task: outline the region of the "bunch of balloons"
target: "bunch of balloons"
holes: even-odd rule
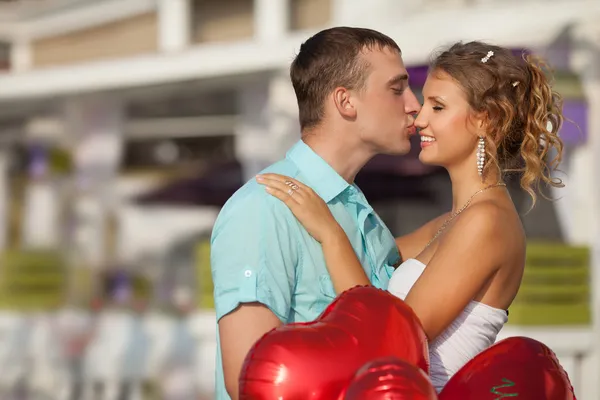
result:
[[[496,400],[517,397],[522,400],[575,400],[573,389],[567,375],[550,349],[540,342],[524,337],[509,338],[497,343],[474,358],[449,380],[441,393],[437,394],[429,379],[429,352],[426,336],[416,315],[403,301],[385,291],[367,286],[359,286],[344,292],[313,322],[289,324],[265,334],[252,348],[245,360],[240,378],[240,399],[265,400],[482,400]]]

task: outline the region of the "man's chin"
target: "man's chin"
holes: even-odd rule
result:
[[[402,146],[398,146],[392,149],[391,149],[387,152],[385,154],[397,156],[406,155],[410,152],[411,148],[411,146],[410,142],[407,142],[406,144]]]

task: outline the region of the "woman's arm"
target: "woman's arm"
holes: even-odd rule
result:
[[[358,285],[369,285],[371,284],[351,245],[350,241],[341,227],[336,223],[339,228],[339,233],[324,238],[321,243],[327,268],[331,276],[334,288],[337,294]]]
[[[511,241],[501,236],[507,229],[503,226],[508,218],[495,205],[488,203],[479,203],[472,206],[457,217],[454,225],[442,238],[433,257],[407,296],[405,300],[419,318],[430,341],[434,339],[450,325],[468,304],[482,289],[498,270],[508,250],[502,244]]]
[[[321,243],[327,268],[331,277],[336,293],[340,293],[352,287],[359,285],[370,285],[370,281],[366,275],[344,231],[332,215],[327,205],[311,188],[292,178],[276,174],[264,174],[257,177],[257,182],[264,185],[268,193],[284,202],[312,237]]]

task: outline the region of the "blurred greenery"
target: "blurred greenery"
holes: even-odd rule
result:
[[[553,89],[559,93],[560,93],[563,98],[570,99],[579,99],[584,100],[585,96],[581,79],[578,75],[572,72],[568,71],[554,71],[554,82]]]
[[[74,167],[72,157],[69,149],[65,149],[57,147],[50,148],[49,155],[48,164],[50,172],[59,175],[63,175],[70,174],[73,170]]]
[[[515,325],[586,325],[591,323],[590,296],[590,252],[589,248],[558,243],[529,243],[527,251],[526,265],[521,289],[510,309],[509,323]],[[83,267],[68,269],[65,261],[58,251],[48,250],[24,251],[9,250],[0,255],[0,308],[21,311],[38,311],[51,310],[65,305],[68,300],[67,295],[79,305],[86,306],[94,297],[93,280],[98,278],[89,268]],[[213,287],[210,266],[210,240],[203,240],[196,245],[197,306],[204,310],[214,310]],[[149,301],[153,293],[152,281],[142,274],[133,274],[131,278],[133,301]]]
[[[198,243],[196,247],[196,256],[197,298],[197,306],[201,309],[214,309],[213,286],[210,263],[210,240],[206,240]]]
[[[66,301],[68,272],[65,261],[57,251],[46,250],[30,251],[21,251],[9,250],[0,255],[0,309],[7,309],[21,311],[45,311],[55,309],[64,305]]]
[[[582,246],[572,246],[561,243],[532,242],[528,244],[525,270],[521,288],[510,309],[509,323],[515,325],[589,325],[591,322],[590,252],[589,248]]]

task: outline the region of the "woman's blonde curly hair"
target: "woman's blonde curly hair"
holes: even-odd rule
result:
[[[467,43],[458,43],[438,55],[431,64],[431,72],[442,71],[449,75],[461,86],[474,113],[486,115],[486,151],[487,155],[483,173],[495,167],[502,174],[509,172],[520,172],[520,186],[528,192],[533,201],[532,208],[536,201],[536,191],[540,191],[540,183],[555,187],[564,187],[561,179],[551,176],[562,160],[563,144],[558,134],[563,121],[561,96],[553,90],[546,71],[548,65],[539,58],[529,55],[517,56],[508,49],[476,41]],[[491,50],[493,54],[483,61]]]

